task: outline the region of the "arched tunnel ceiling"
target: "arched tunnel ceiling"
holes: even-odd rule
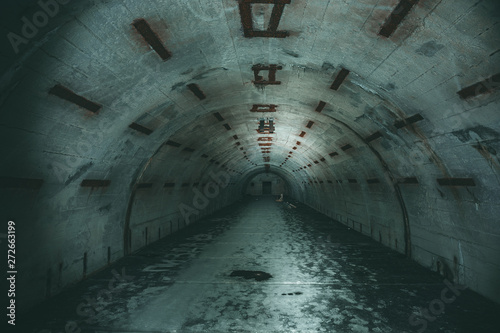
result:
[[[380,129],[385,136],[397,140],[393,125],[396,121],[419,113],[434,126],[425,133],[432,136],[455,130],[454,125],[474,120],[449,121],[452,116],[467,118],[469,105],[460,100],[457,90],[489,76],[497,70],[495,59],[498,31],[490,14],[495,11],[494,2],[484,2],[475,7],[467,2],[453,2],[453,11],[444,2],[420,1],[389,39],[379,35],[380,26],[394,8],[396,1],[382,1],[376,5],[354,2],[293,1],[285,7],[278,29],[290,32],[289,38],[244,38],[237,0],[195,5],[180,1],[156,1],[145,7],[132,1],[69,4],[67,9],[79,12],[75,19],[63,22],[38,44],[20,45],[21,51],[33,53],[12,76],[17,90],[26,95],[38,90],[37,98],[26,100],[26,108],[47,108],[46,117],[68,122],[91,134],[102,117],[112,119],[113,125],[106,141],[123,141],[121,134],[133,121],[151,130],[153,134],[137,141],[148,141],[147,147],[159,147],[171,136],[185,139],[175,131],[190,123],[190,128],[184,130],[191,138],[180,143],[204,150],[210,150],[225,163],[230,161],[236,171],[263,164],[258,142],[258,120],[261,116],[276,118],[270,164],[296,170],[328,155],[355,139],[330,118],[337,118],[347,122],[359,133],[367,137]],[[98,115],[88,115],[82,126],[82,112],[55,97],[47,98],[40,93],[49,89],[58,83],[104,106]],[[173,57],[165,61],[148,46],[131,24],[137,18],[144,18],[158,35]],[[284,68],[276,73],[280,85],[255,86],[252,65],[275,64]],[[266,26],[273,4],[253,4],[254,29]],[[329,88],[342,67],[352,71],[337,92]],[[249,112],[255,104],[277,104],[276,113]],[[207,114],[220,113],[231,127],[228,132]],[[206,97],[201,101],[187,88],[187,84],[196,84]],[[302,142],[292,159],[286,160],[298,141]],[[482,24],[472,30],[468,22],[480,20]],[[322,100],[326,105],[321,113],[314,111]],[[243,148],[249,158],[246,164],[238,148]],[[17,101],[13,106],[17,109],[25,107]],[[39,122],[37,130],[48,128]],[[306,128],[309,121],[315,122],[310,129]],[[116,151],[113,143],[108,155]],[[240,141],[230,141],[237,134]],[[304,138],[298,137],[303,131],[307,133]]]
[[[394,9],[396,1],[380,1],[376,4],[332,1],[287,1],[279,24],[279,31],[288,31],[288,38],[245,38],[237,0],[196,4],[183,1],[153,1],[147,6],[131,1],[78,2],[60,6],[62,10],[78,14],[71,20],[64,12],[48,23],[51,30],[37,43],[16,45],[25,55],[11,71],[11,81],[4,75],[4,84],[9,84],[10,96],[31,96],[22,102],[4,95],[4,106],[16,109],[47,109],[43,120],[33,125],[35,132],[55,133],[62,122],[73,124],[80,133],[71,132],[73,138],[82,140],[102,129],[96,124],[107,118],[113,123],[101,144],[112,143],[96,159],[117,155],[118,145],[123,147],[123,134],[130,135],[128,127],[133,122],[145,127],[150,134],[134,133],[146,156],[160,147],[170,137],[178,138],[181,144],[218,158],[220,163],[240,172],[264,164],[264,157],[269,156],[268,164],[294,171],[328,157],[328,164],[336,164],[329,157],[347,144],[364,145],[334,119],[342,120],[365,138],[378,131],[405,154],[405,143],[410,146],[414,140],[396,131],[393,123],[419,113],[425,121],[423,136],[435,136],[458,129],[457,125],[474,125],[475,120],[468,111],[475,106],[461,100],[457,94],[460,89],[488,77],[497,70],[498,29],[492,15],[498,7],[492,2],[484,1],[474,6],[465,1],[452,3],[431,1],[419,1],[390,38],[380,36],[380,28]],[[103,106],[99,114],[87,114],[56,97],[43,95],[55,84],[59,84]],[[132,24],[137,19],[145,19],[172,57],[165,61],[150,47]],[[270,155],[261,154],[257,121],[261,117],[276,119]],[[281,85],[256,85],[252,67],[259,64],[280,66],[275,74]],[[274,5],[257,1],[251,5],[254,30],[266,29]],[[336,92],[330,86],[343,67],[351,72]],[[253,105],[276,104],[276,113],[250,112]],[[201,90],[202,100],[187,88],[192,83]],[[225,120],[220,123],[209,115],[218,112]],[[315,111],[321,101],[326,103],[321,113]],[[263,80],[270,71],[262,70]],[[488,120],[489,115],[483,111],[481,116]],[[481,25],[469,24],[481,20]]]
[[[206,182],[208,172],[227,172],[240,189],[254,174],[267,170],[282,176],[291,186],[291,196],[312,201],[325,191],[316,185],[333,184],[349,192],[343,183],[380,182],[401,207],[397,224],[405,223],[405,232],[410,227],[402,196],[395,183],[416,178],[426,190],[436,192],[438,177],[450,182],[473,181],[487,192],[484,201],[493,202],[499,185],[497,152],[500,128],[498,81],[500,53],[499,2],[492,0],[423,0],[335,1],[311,0],[271,1],[229,0],[209,1],[155,0],[49,1],[6,2],[2,12],[1,83],[2,187],[33,186],[22,180],[43,180],[42,195],[33,211],[45,211],[32,232],[41,234],[39,241],[59,231],[55,225],[42,228],[42,222],[54,215],[63,220],[89,203],[82,191],[82,180],[102,180],[88,187],[110,186],[102,196],[111,203],[105,205],[96,199],[96,216],[104,220],[102,210],[111,212],[103,223],[104,237],[70,245],[80,249],[109,241],[122,243],[137,184],[194,184]],[[274,133],[259,133],[260,119],[273,120]],[[260,112],[268,107],[276,112]],[[364,192],[362,200],[371,200]],[[461,198],[456,190],[451,196]],[[270,80],[280,84],[265,84]]]

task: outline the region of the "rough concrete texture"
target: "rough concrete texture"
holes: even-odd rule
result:
[[[288,38],[245,37],[243,7],[235,0],[201,1],[169,0],[141,1],[132,0],[8,1],[1,4],[0,43],[0,105],[2,224],[12,219],[17,225],[18,310],[25,310],[115,261],[240,199],[252,178],[264,172],[274,173],[288,184],[287,195],[406,256],[454,283],[465,285],[485,297],[500,303],[499,143],[500,127],[498,83],[500,48],[499,1],[419,0],[388,38],[378,34],[399,2],[394,0],[362,1],[291,0],[285,7],[276,31],[289,31]],[[255,31],[265,31],[271,16],[272,4],[252,4],[251,17]],[[253,72],[256,65],[276,65],[276,86],[259,83],[270,79],[270,71]],[[149,40],[132,24],[143,18],[151,29]],[[53,89],[59,84],[81,97],[58,96]],[[274,131],[259,133],[261,117],[266,127],[273,121]],[[261,105],[275,105],[276,112],[259,112]],[[343,68],[350,71],[343,82],[336,81]],[[457,93],[481,81],[482,85]]]
[[[90,278],[78,287],[63,293],[40,308],[36,308],[26,315],[37,319],[24,332],[59,332],[69,323],[85,332],[294,332],[371,332],[398,333],[422,331],[429,332],[498,332],[500,306],[423,268],[402,255],[351,229],[299,203],[296,209],[288,209],[284,203],[278,203],[269,197],[251,197],[130,256]],[[109,281],[115,279],[111,285],[117,289],[109,290]]]

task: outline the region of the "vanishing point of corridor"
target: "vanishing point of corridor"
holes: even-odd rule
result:
[[[290,208],[287,203],[275,202],[272,196],[247,198],[177,233],[171,235],[125,258],[62,293],[26,315],[21,322],[30,323],[24,332],[57,333],[61,332],[130,333],[206,332],[399,332],[498,332],[500,307],[465,288],[453,284],[393,251],[306,206],[296,203],[297,208]]]

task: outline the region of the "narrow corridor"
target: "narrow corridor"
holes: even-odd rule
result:
[[[470,291],[460,289],[443,291],[447,286],[444,278],[423,268],[399,254],[305,206],[297,204],[297,209],[290,209],[283,203],[275,202],[272,196],[247,199],[175,234],[169,236],[101,271],[21,318],[20,322],[33,323],[25,332],[97,332],[134,333],[187,332],[399,332],[430,332],[498,332],[500,307]],[[426,309],[422,315],[411,317],[413,312],[420,313],[420,308]]]

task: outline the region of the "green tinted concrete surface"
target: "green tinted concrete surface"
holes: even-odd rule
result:
[[[399,254],[331,219],[299,203],[296,209],[288,209],[284,203],[275,202],[272,196],[247,199],[159,241],[95,274],[35,309],[18,317],[18,332],[86,332],[105,333],[216,332],[434,332],[498,332],[500,307],[471,291],[461,288]]]

